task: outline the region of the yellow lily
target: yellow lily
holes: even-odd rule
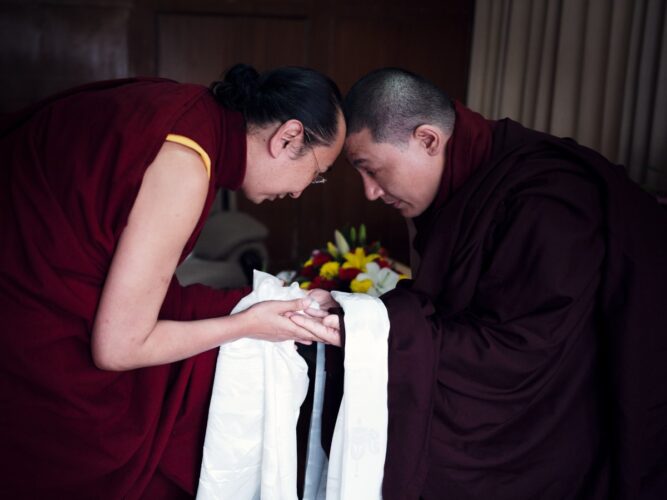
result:
[[[367,264],[381,257],[376,253],[366,255],[364,249],[360,247],[357,247],[354,253],[348,252],[344,254],[346,261],[342,266],[344,269],[353,268],[359,269],[365,272]]]

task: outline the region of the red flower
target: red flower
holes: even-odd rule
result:
[[[322,266],[323,264],[332,260],[332,258],[330,254],[323,252],[317,252],[312,255],[313,266],[318,268]]]
[[[376,261],[380,268],[386,268],[390,267],[390,263],[386,260],[381,258],[377,260]]]
[[[299,274],[309,280],[313,280],[311,279],[318,275],[318,272],[314,265],[310,265],[302,268]]]
[[[339,271],[339,278],[344,281],[351,281],[357,277],[357,276],[361,271],[360,269],[354,268],[343,268],[341,267]]]
[[[317,288],[326,290],[330,291],[336,289],[337,285],[337,281],[327,279],[322,277],[318,275],[312,281],[308,289],[313,289]]]

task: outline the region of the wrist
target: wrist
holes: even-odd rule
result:
[[[221,344],[228,343],[248,336],[249,333],[253,331],[252,316],[249,312],[249,310],[244,310],[244,311],[224,317],[219,318],[221,322],[219,332],[221,329],[223,338]]]

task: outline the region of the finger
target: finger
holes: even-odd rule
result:
[[[329,315],[330,314],[326,311],[321,309],[315,309],[311,307],[307,308],[309,309],[304,310],[304,314],[305,313],[309,316],[319,318],[323,318]]]
[[[324,318],[330,314],[326,310],[314,309],[312,307],[304,310],[294,311],[290,311],[280,314],[286,318],[290,318],[294,315],[307,315],[314,318]]]
[[[315,289],[308,292],[308,296],[312,298],[318,302],[320,306],[325,305],[331,305],[336,303],[331,296],[330,292],[320,289]]]
[[[286,301],[271,301],[275,304],[273,306],[275,311],[279,314],[284,314],[289,312],[293,312],[300,311],[307,309],[312,303],[312,299],[306,297],[304,298],[297,299]]]
[[[322,333],[318,332],[318,338],[323,338],[326,342],[334,345],[341,346],[340,326],[340,319],[338,315],[329,315],[322,320],[322,324],[325,328]]]
[[[323,342],[340,346],[340,337],[339,330],[334,328],[335,322],[329,319],[330,325],[324,325],[320,320],[303,316],[295,315],[290,320],[307,330],[318,339]],[[334,315],[336,319],[337,321],[337,316]]]
[[[323,343],[333,345],[340,347],[342,342],[341,341],[340,332],[330,328],[327,328],[319,333],[316,337],[316,340]]]
[[[285,322],[282,328],[290,334],[295,341],[302,342],[309,342],[316,341],[317,339],[312,332],[291,320],[292,318],[300,315],[295,314],[289,319],[285,318]]]
[[[340,319],[338,315],[336,314],[332,314],[325,317],[322,322],[325,326],[336,329],[336,330],[340,330]]]

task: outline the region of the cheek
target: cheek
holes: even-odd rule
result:
[[[272,177],[255,172],[248,172],[244,181],[242,189],[247,198],[256,198],[263,195],[268,194],[267,189],[270,186],[271,182],[266,180]]]
[[[311,182],[314,178],[314,170],[308,165],[301,168],[294,168],[289,178],[289,182],[282,182],[287,185],[285,187],[293,191],[301,191],[310,185]]]
[[[388,193],[402,199],[410,194],[412,185],[412,180],[409,175],[402,175],[402,172],[390,171],[380,173],[376,178],[376,180],[381,187]]]

